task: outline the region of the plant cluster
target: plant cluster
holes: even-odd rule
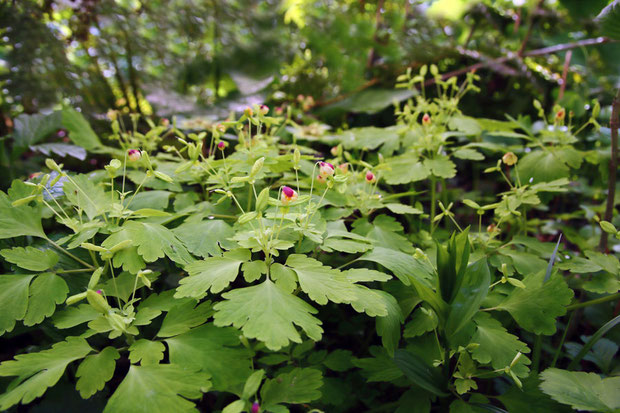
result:
[[[6,273],[0,276],[0,332],[15,358],[0,363],[0,410],[34,402],[52,386],[75,387],[91,411],[118,412],[220,411],[224,412],[351,411],[512,411],[559,412],[572,408],[611,412],[620,408],[616,335],[611,330],[620,320],[612,311],[620,288],[620,264],[615,256],[597,248],[601,231],[611,234],[610,248],[617,248],[618,220],[601,221],[608,148],[583,137],[600,136],[598,103],[592,103],[591,120],[578,128],[562,106],[547,114],[538,102],[533,103],[541,118],[533,123],[526,117],[501,121],[465,116],[458,105],[465,94],[477,91],[473,72],[460,84],[455,77],[443,80],[436,66],[399,76],[400,88],[422,91],[396,110],[397,125],[332,131],[322,125],[301,125],[263,105],[246,108],[242,115],[190,133],[165,120],[158,124],[137,114],[126,118],[111,110],[109,144],[104,145],[79,113],[67,108],[60,112],[75,142],[88,142],[90,155],[107,159],[105,167],[79,175],[48,157],[45,169],[26,180],[15,179],[6,193],[0,191],[0,253]],[[34,134],[46,117],[24,117]],[[435,82],[431,91],[423,88],[429,75]]]

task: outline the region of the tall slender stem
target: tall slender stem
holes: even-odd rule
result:
[[[608,191],[604,220],[610,222],[612,221],[614,207],[616,182],[618,163],[618,130],[620,127],[619,110],[620,112],[620,90],[619,88],[613,102],[610,122],[611,136],[611,156],[609,166]],[[599,244],[599,249],[604,253],[607,249],[607,245],[608,235],[606,231],[601,231],[601,236]]]

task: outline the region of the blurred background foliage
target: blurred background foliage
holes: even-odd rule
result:
[[[1,0],[0,11],[0,136],[12,132],[15,117],[21,114],[47,113],[66,105],[78,108],[92,122],[103,120],[108,109],[159,116],[220,118],[251,103],[283,104],[290,101],[333,126],[394,123],[392,101],[406,99],[411,95],[394,89],[396,77],[411,67],[414,71],[425,64],[436,63],[441,73],[461,75],[473,69],[481,76],[482,93],[470,97],[462,106],[468,115],[503,119],[505,112],[513,116],[533,113],[532,100],[537,98],[548,108],[559,102],[578,117],[584,115],[593,98],[609,105],[620,76],[620,45],[604,36],[595,17],[611,1],[601,0],[143,0]]]

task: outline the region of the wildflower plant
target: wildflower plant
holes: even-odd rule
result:
[[[9,338],[39,330],[46,338],[34,352],[24,352],[0,364],[0,377],[12,378],[0,398],[0,410],[31,402],[55,385],[70,382],[85,400],[101,391],[108,398],[103,412],[156,411],[284,412],[298,404],[322,411],[348,411],[387,402],[398,411],[430,411],[433,405],[452,410],[514,408],[520,399],[545,401],[551,410],[564,407],[547,396],[569,371],[555,368],[568,354],[553,348],[566,313],[585,306],[610,304],[617,296],[619,263],[615,257],[600,252],[574,234],[565,235],[580,246],[574,250],[532,236],[536,233],[559,234],[567,227],[539,221],[552,197],[568,194],[581,165],[580,155],[596,165],[595,151],[576,148],[577,136],[590,128],[575,129],[562,108],[540,116],[543,127],[536,129],[524,120],[493,121],[466,117],[457,106],[465,93],[477,91],[473,72],[460,85],[456,78],[444,79],[433,66],[399,77],[401,87],[420,87],[421,93],[396,110],[396,126],[333,131],[319,126],[310,135],[284,112],[257,105],[200,131],[182,131],[174,119],[158,124],[134,114],[127,120],[112,112],[108,146],[97,139],[95,152],[108,158],[103,169],[80,175],[49,158],[41,175],[30,180],[14,180],[7,193],[0,192],[0,252],[7,273],[0,276],[0,333]],[[487,162],[479,172],[499,189],[497,197],[474,188],[466,194],[449,188],[462,169]],[[542,374],[541,354],[555,351]],[[602,231],[593,215],[585,218],[593,231]],[[601,229],[616,234],[614,223],[605,221]],[[426,96],[429,71],[435,96]],[[596,107],[587,126],[598,127]],[[358,398],[337,396],[356,393]]]

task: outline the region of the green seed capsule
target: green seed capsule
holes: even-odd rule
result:
[[[90,305],[97,311],[103,314],[107,314],[111,309],[110,305],[107,302],[105,298],[101,295],[94,291],[89,289],[86,293],[86,297]]]

